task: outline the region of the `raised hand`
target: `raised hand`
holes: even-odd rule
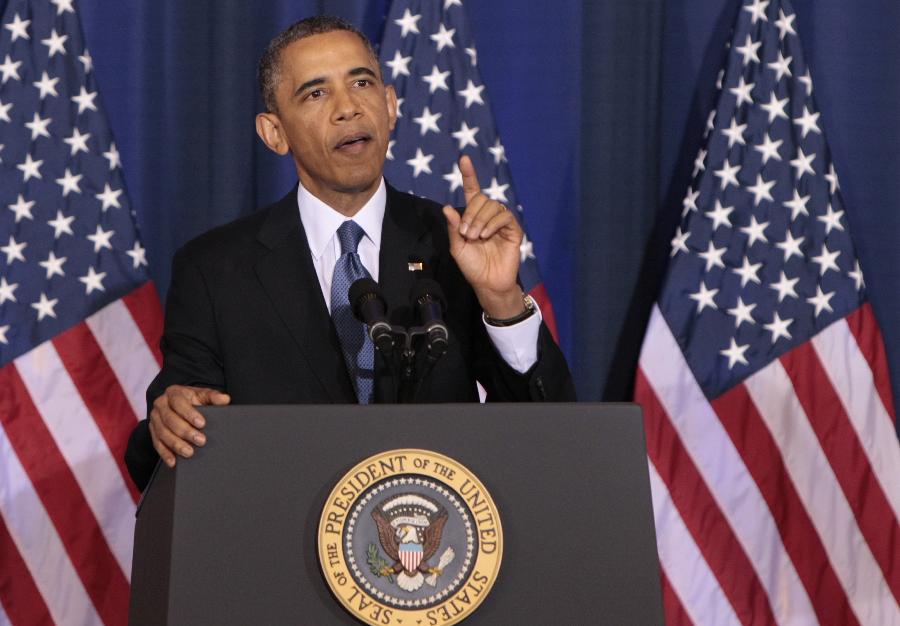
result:
[[[443,207],[443,212],[447,220],[451,254],[467,280],[473,288],[483,309],[488,316],[500,319],[512,317],[523,311],[522,291],[516,282],[520,259],[519,249],[524,234],[514,215],[503,205],[485,195],[481,190],[474,167],[469,157],[464,155],[459,159],[459,168],[462,175],[466,207],[462,216],[450,205]]]

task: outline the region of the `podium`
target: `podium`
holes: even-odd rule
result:
[[[476,474],[494,499],[501,518],[504,538],[502,562],[493,588],[465,625],[584,624],[663,624],[660,582],[641,411],[635,404],[572,404],[508,404],[249,406],[205,407],[207,444],[173,469],[160,465],[139,506],[135,533],[130,621],[134,626],[163,625],[360,624],[333,596],[319,566],[317,547],[318,521],[332,489],[345,473],[362,460],[383,451],[404,448],[426,449],[454,459]]]

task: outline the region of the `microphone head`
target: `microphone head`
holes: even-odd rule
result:
[[[384,305],[384,299],[380,291],[378,284],[372,279],[368,277],[364,277],[357,280],[351,285],[348,294],[348,299],[353,311],[354,316],[365,324],[362,314],[361,309],[367,302],[377,299]]]
[[[410,301],[420,303],[426,296],[430,296],[432,300],[439,303],[442,314],[446,312],[446,301],[441,287],[439,283],[433,279],[429,278],[421,278],[414,283],[410,291]]]

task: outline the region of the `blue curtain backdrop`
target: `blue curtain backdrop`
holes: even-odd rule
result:
[[[664,268],[670,240],[688,181],[739,0],[613,0],[537,2],[494,0],[466,3],[479,51],[479,60],[544,277],[556,309],[563,346],[574,368],[581,399],[623,399],[628,396],[643,327]],[[152,264],[151,271],[162,293],[167,288],[172,252],[192,236],[280,197],[295,182],[291,163],[268,154],[254,134],[253,117],[260,107],[255,85],[255,64],[267,40],[294,19],[325,11],[352,19],[377,41],[388,5],[387,0],[301,1],[192,0],[188,2],[79,0],[101,94],[122,155],[126,178]],[[896,395],[900,390],[900,153],[900,4],[894,1],[796,0],[797,28],[803,42],[874,307],[885,336]]]

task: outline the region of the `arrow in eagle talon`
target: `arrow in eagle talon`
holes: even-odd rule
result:
[[[442,573],[443,569],[452,562],[455,557],[455,553],[452,547],[448,547],[442,555],[436,568],[432,568]],[[439,573],[433,573],[424,580],[430,586],[435,587]]]

